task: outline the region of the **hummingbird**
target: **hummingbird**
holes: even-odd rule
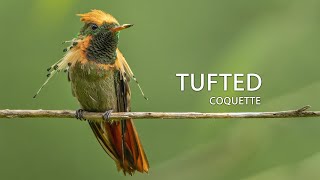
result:
[[[77,14],[84,25],[76,37],[71,40],[66,42],[71,44],[68,48],[64,49],[65,54],[63,58],[47,69],[48,71],[48,77],[35,96],[35,97],[48,82],[53,75],[61,71],[67,72],[68,79],[71,83],[72,95],[77,98],[81,108],[76,111],[76,119],[83,119],[83,111],[96,112],[104,112],[101,122],[87,120],[96,138],[106,153],[115,161],[118,171],[122,170],[125,175],[127,173],[131,175],[136,171],[143,173],[148,173],[149,165],[147,158],[132,119],[126,119],[118,121],[113,121],[109,119],[112,112],[126,112],[130,111],[130,104],[131,94],[129,84],[130,78],[137,82],[142,94],[146,98],[138,82],[123,55],[118,48],[119,37],[120,31],[133,26],[129,24],[120,25],[116,19],[111,15],[100,10],[93,10],[84,14]]]

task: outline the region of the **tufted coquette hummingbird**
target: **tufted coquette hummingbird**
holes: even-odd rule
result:
[[[96,112],[105,112],[100,122],[88,120],[90,126],[98,141],[108,155],[115,161],[118,171],[122,170],[125,175],[127,173],[132,175],[136,170],[143,173],[147,173],[149,169],[148,161],[132,120],[130,119],[115,121],[109,119],[111,112],[126,112],[130,111],[130,101],[131,95],[128,82],[132,79],[138,83],[134,75],[121,52],[118,48],[119,34],[121,30],[131,27],[132,25],[128,24],[120,25],[116,19],[111,15],[99,10],[94,10],[84,14],[78,14],[84,25],[76,37],[67,42],[71,45],[63,51],[67,53],[62,58],[48,69],[48,78],[36,95],[40,92],[40,91],[53,75],[60,71],[64,71],[68,73],[68,79],[71,83],[72,93],[77,99],[82,108],[76,111],[76,118],[83,119],[83,111]],[[138,84],[138,85],[144,97],[142,90]]]

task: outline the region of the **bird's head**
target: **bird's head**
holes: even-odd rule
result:
[[[126,24],[120,25],[116,19],[111,15],[100,10],[92,10],[91,12],[83,14],[79,14],[77,15],[81,17],[80,20],[85,23],[84,27],[81,29],[80,33],[84,35],[91,35],[93,36],[102,32],[111,32],[115,34],[116,35],[120,31],[124,29],[128,28],[132,26],[131,24]]]
[[[115,52],[116,50],[119,38],[119,32],[124,29],[126,29],[132,26],[131,24],[126,24],[120,25],[116,19],[111,15],[100,10],[91,10],[93,11],[83,14],[77,14],[81,17],[80,20],[85,23],[83,27],[80,31],[79,35],[87,40],[86,47],[85,46],[87,58],[90,60],[105,61],[112,61],[116,56]]]

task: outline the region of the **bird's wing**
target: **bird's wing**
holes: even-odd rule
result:
[[[149,165],[143,148],[132,120],[120,120],[122,136],[122,146],[124,150],[122,152],[122,158],[124,162],[124,165],[129,165],[129,168],[133,168],[141,172],[148,172]],[[128,83],[119,70],[115,76],[116,91],[118,99],[118,111],[123,112],[130,111],[130,91]]]

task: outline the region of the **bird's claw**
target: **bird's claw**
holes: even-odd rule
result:
[[[107,111],[103,114],[103,120],[108,121],[111,125],[114,121],[115,120],[111,120],[110,117],[110,116],[113,111],[112,109]]]
[[[84,109],[83,111],[83,109],[80,109],[76,110],[76,111],[75,115],[76,119],[82,120],[86,120],[83,116]]]

